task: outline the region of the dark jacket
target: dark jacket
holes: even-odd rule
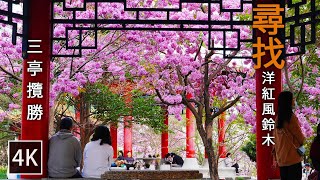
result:
[[[48,173],[50,177],[57,178],[66,178],[71,177],[77,173],[77,172],[76,168],[80,166],[81,161],[82,157],[81,147],[80,143],[77,138],[73,136],[73,135],[70,131],[66,130],[61,130],[49,139],[49,146],[48,169]]]
[[[181,166],[184,164],[184,161],[181,156],[174,154],[173,160],[172,164],[177,164]]]
[[[311,146],[310,151],[310,158],[311,158],[314,169],[317,169],[315,170],[320,171],[320,137],[316,137]]]
[[[124,156],[118,156],[116,160],[125,160]]]

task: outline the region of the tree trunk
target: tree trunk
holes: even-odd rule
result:
[[[211,141],[209,140],[208,139],[207,146],[205,146],[206,153],[208,154],[208,160],[209,168],[210,178],[213,180],[219,180],[218,170],[218,166],[216,162],[217,162],[215,158],[215,154],[212,144],[212,138],[211,136]]]
[[[53,135],[54,135],[56,131],[55,130],[54,126],[55,118],[54,112],[55,108],[53,105],[49,110],[49,138]]]
[[[80,140],[82,152],[84,152],[85,145],[89,142],[90,138],[91,127],[90,126],[90,120],[88,115],[90,114],[90,104],[86,102],[85,101],[83,94],[80,94],[79,97],[80,101],[79,105],[80,117],[80,127],[79,125],[80,131]],[[82,159],[81,168],[82,170],[83,165],[83,161]]]
[[[209,58],[213,55],[214,51],[211,50],[209,54],[206,54],[205,61],[206,63],[204,67],[203,95],[203,99],[205,118],[205,131],[204,136],[205,134],[203,141],[205,146],[206,152],[208,155],[209,171],[211,179],[215,180],[219,180],[218,172],[218,168],[215,154],[213,146],[213,118],[211,118],[211,114],[210,95],[209,91],[210,81],[211,81],[209,77],[209,62]]]
[[[217,162],[215,158],[215,154],[213,146],[212,133],[212,124],[214,123],[206,123],[204,129],[202,118],[202,116],[197,116],[200,118],[196,118],[197,129],[204,144],[205,148],[205,150],[208,156],[208,160],[210,177],[213,180],[219,180],[218,171],[218,167]],[[202,112],[202,108],[200,106],[198,112]]]
[[[54,121],[55,123],[55,113],[54,115],[55,109],[55,105],[57,103],[54,103],[54,105],[50,108],[49,109],[49,138],[55,134]],[[52,89],[52,84],[50,82],[50,93]]]
[[[205,124],[206,136],[206,141],[205,148],[208,155],[209,171],[211,179],[218,180],[219,180],[218,172],[218,168],[214,149],[213,146],[213,121],[209,122],[209,124],[207,120]]]

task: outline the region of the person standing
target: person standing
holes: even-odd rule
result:
[[[299,122],[296,116],[292,111],[294,103],[293,94],[288,91],[284,91],[280,93],[278,100],[278,109],[276,121],[276,127],[274,131],[274,138],[275,142],[274,149],[274,154],[276,161],[280,168],[280,172],[281,180],[301,180],[302,176],[302,163],[301,165],[302,158],[296,149],[303,145],[305,138],[301,130]]]
[[[109,171],[113,160],[113,149],[111,143],[111,138],[109,129],[105,126],[98,126],[95,130],[92,138],[90,142],[86,144],[83,157],[84,159],[84,166],[82,172],[83,177],[90,178],[101,178],[101,175],[107,171]]]
[[[60,125],[60,131],[53,136],[49,139],[49,144],[48,167],[48,173],[49,177],[56,178],[82,178],[81,174],[76,168],[80,166],[81,161],[82,157],[81,146],[79,141],[71,132],[73,125],[73,121],[70,117],[66,117],[61,120]]]
[[[316,137],[315,137],[310,149],[310,157],[312,161],[312,164],[315,170],[319,173],[320,171],[320,152],[319,154],[320,146],[320,122],[317,127],[317,133]],[[318,180],[320,180],[320,174],[318,174]]]

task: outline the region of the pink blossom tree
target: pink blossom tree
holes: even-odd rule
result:
[[[248,44],[241,44],[241,51],[230,51],[228,58],[224,58],[219,50],[207,50],[211,41],[216,46],[222,46],[223,35],[217,31],[211,34],[212,39],[208,41],[208,32],[183,32],[111,31],[101,31],[98,35],[98,48],[94,50],[84,50],[81,58],[52,58],[51,73],[52,88],[50,94],[50,104],[55,115],[61,113],[60,109],[64,104],[57,104],[58,100],[66,94],[76,98],[85,89],[87,84],[92,84],[100,81],[110,85],[116,80],[121,83],[129,80],[137,84],[137,88],[148,94],[158,96],[157,100],[169,106],[168,110],[170,114],[174,114],[177,119],[181,119],[181,110],[187,107],[191,110],[196,120],[198,130],[209,158],[210,174],[212,179],[218,179],[217,163],[218,159],[217,153],[214,147],[213,133],[215,130],[213,125],[218,116],[223,112],[228,111],[230,122],[241,115],[245,122],[253,127],[253,133],[255,129],[255,86],[254,73],[251,60],[247,59],[235,59],[236,56],[250,55],[251,49]],[[10,26],[2,25],[4,30],[0,32],[0,87],[2,95],[7,101],[1,105],[0,121],[20,108],[22,63],[21,54],[21,41],[18,40],[16,47],[11,44]],[[299,100],[304,107],[297,110],[299,120],[303,123],[304,131],[309,137],[312,133],[310,124],[315,123],[319,112],[317,104],[319,100],[319,67],[314,55],[320,51],[310,49],[308,54],[313,57],[313,63],[305,64],[309,69],[304,72],[307,81],[302,80],[303,88],[290,87],[305,95]],[[185,3],[182,11],[172,13],[172,20],[190,19],[195,20],[208,20],[208,8],[205,4]],[[124,10],[123,4],[117,3],[99,3],[98,17],[108,19],[129,19],[136,15]],[[160,0],[141,3],[134,1],[127,2],[129,7],[143,6],[148,7],[174,7],[177,2],[172,0],[168,1]],[[298,62],[293,59],[288,60],[287,76],[294,86],[296,81],[300,81],[301,77],[296,72],[296,63],[289,62],[306,63],[310,62],[300,58]],[[230,13],[219,12],[220,7],[214,3],[211,7],[211,20],[230,20]],[[76,50],[66,50],[64,42],[55,42],[52,49],[53,54],[76,53]],[[56,3],[54,9],[56,18],[68,18],[73,15],[69,11],[63,11],[62,4]],[[86,11],[76,13],[77,18],[94,19],[93,8],[88,2]],[[226,34],[226,46],[232,48],[237,47],[237,34],[232,32]],[[140,19],[162,18],[167,15],[160,12],[146,12],[140,15]],[[71,25],[54,25],[54,37],[65,37],[65,28]],[[75,30],[69,32],[68,42],[70,46],[78,44],[79,32]],[[240,31],[242,39],[247,39],[251,37],[250,27],[245,26],[236,26]],[[244,13],[235,13],[233,18],[250,18],[251,6],[244,5]],[[94,38],[91,31],[84,31],[83,45],[92,45]],[[224,3],[225,8],[232,8],[240,6],[239,2],[235,0],[229,0]],[[79,6],[84,1],[76,0],[67,2],[67,6]],[[0,4],[0,9],[6,10],[6,4]],[[229,26],[214,27],[225,29]],[[166,25],[157,25],[162,28]],[[115,27],[120,25],[109,25]],[[218,108],[217,112],[212,110]]]

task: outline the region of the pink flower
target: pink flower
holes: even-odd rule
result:
[[[0,115],[0,122],[2,122],[7,115],[7,113],[5,112],[1,112]]]
[[[15,93],[11,96],[13,96],[13,98],[15,98],[19,97],[19,93]]]
[[[11,104],[10,102],[9,107],[10,112],[11,110],[20,108],[20,105],[12,103]]]

